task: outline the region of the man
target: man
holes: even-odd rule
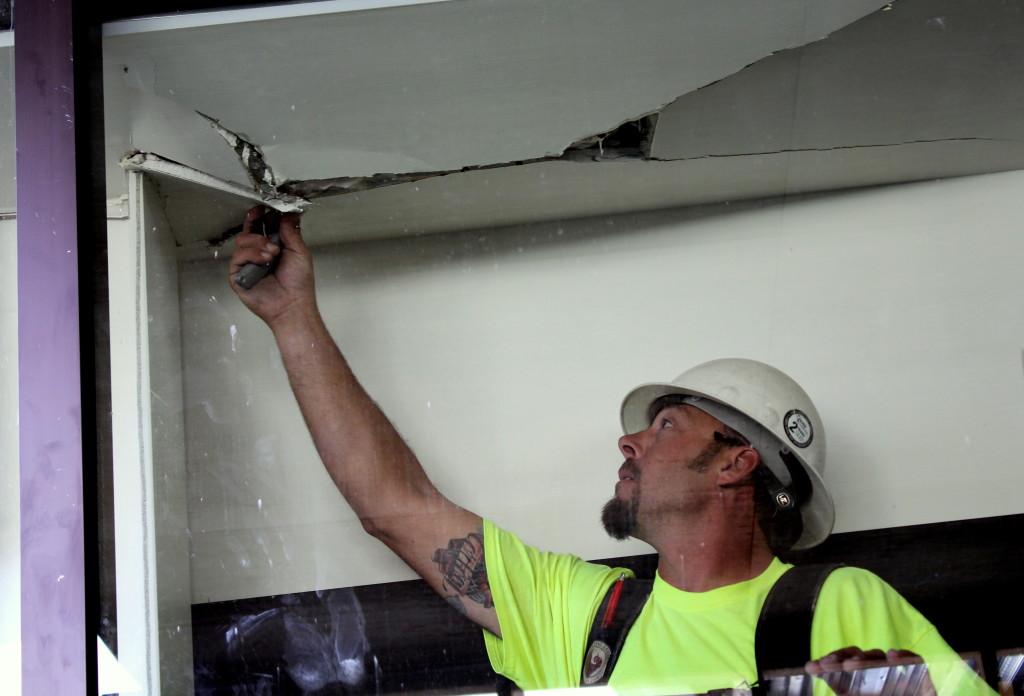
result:
[[[694,693],[746,687],[757,679],[752,636],[764,597],[787,568],[774,555],[773,546],[802,548],[821,542],[831,531],[834,508],[817,471],[823,466],[824,436],[816,411],[804,392],[784,374],[754,361],[716,361],[684,374],[676,383],[637,388],[623,403],[624,436],[618,442],[625,461],[602,520],[612,536],[644,539],[659,552],[658,574],[650,598],[629,635],[608,685],[628,693]],[[246,306],[264,320],[273,333],[298,402],[325,467],[367,531],[390,547],[456,609],[485,629],[485,642],[493,667],[526,689],[579,686],[588,632],[605,592],[625,571],[583,562],[571,556],[542,553],[444,497],[431,483],[416,458],[359,383],[325,327],[315,298],[312,258],[301,237],[297,215],[282,216],[280,245],[250,231],[259,209],[249,212],[230,264],[231,285]],[[927,661],[939,694],[992,693],[951,651],[932,626],[880,579],[860,569],[844,568],[831,574],[821,590],[810,640],[815,659],[806,665],[812,674],[920,655]],[[246,263],[265,264],[277,259],[276,270],[250,290],[242,290],[232,279]]]

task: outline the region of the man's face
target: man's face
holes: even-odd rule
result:
[[[721,427],[716,419],[689,405],[673,405],[660,409],[648,429],[620,437],[618,446],[626,459],[620,468],[614,497],[606,503],[602,512],[602,521],[607,532],[616,539],[623,539],[629,536],[648,540],[657,526],[685,520],[687,516],[706,505],[715,491],[715,477],[711,465],[724,447],[714,439],[715,429]]]

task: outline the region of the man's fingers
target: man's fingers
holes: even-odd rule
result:
[[[235,237],[235,245],[236,249],[243,248],[261,247],[269,243],[269,239],[263,235],[251,233],[242,233]]]
[[[278,292],[305,288],[302,282],[305,275],[311,275],[311,265],[308,249],[302,239],[299,229],[301,215],[294,213],[281,214],[276,236],[272,236],[262,223],[267,211],[263,206],[257,206],[247,212],[242,225],[243,231],[234,238],[234,248],[228,268],[229,284],[241,295],[246,291],[235,283],[235,276],[248,264],[267,266],[287,252],[287,257],[274,273],[278,280],[274,285]],[[268,297],[266,292],[260,291],[264,301]]]
[[[862,656],[864,654],[862,650],[855,646],[850,646],[835,651],[826,655],[818,661],[824,664],[833,665],[838,669],[843,662]]]
[[[256,235],[248,235],[246,239],[240,239],[232,256],[232,262],[243,256],[248,262],[262,256],[265,260],[269,260],[278,255],[281,251],[280,246],[266,238]]]
[[[270,262],[281,250],[275,245],[259,245],[236,249],[235,253],[232,255],[229,267],[229,271],[232,276],[245,265],[249,263],[260,264],[265,264]]]
[[[873,649],[866,652],[855,646],[851,646],[834,651],[816,660],[809,661],[805,666],[805,670],[811,675],[821,675],[828,672],[846,671],[863,667],[865,663],[878,660],[884,661],[887,655],[881,650]]]
[[[864,669],[887,664],[885,651],[874,649],[844,659],[841,664],[842,671],[851,671],[859,669]]]
[[[247,211],[246,215],[243,222],[241,235],[246,235],[252,232],[251,231],[253,222],[261,216],[265,211],[264,206],[260,205],[257,205]]]
[[[809,661],[805,667],[807,673],[823,680],[837,694],[848,694],[853,685],[853,676],[855,671],[879,667],[922,662],[920,656],[911,651],[894,649],[886,651],[879,649],[870,649],[866,651],[854,646],[831,652],[817,660]],[[934,691],[922,691],[928,693],[934,696]]]
[[[868,661],[886,660],[886,653],[879,649],[872,649],[865,651],[859,651],[859,653],[848,657],[845,661],[853,660]]]
[[[284,246],[290,250],[295,251],[301,254],[305,254],[307,248],[301,234],[301,215],[298,213],[287,213],[282,215],[279,230]]]

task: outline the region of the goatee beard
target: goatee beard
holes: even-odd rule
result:
[[[602,510],[602,523],[606,532],[612,537],[618,540],[624,540],[632,536],[635,530],[638,505],[638,501],[635,496],[626,501],[615,497],[611,498],[604,506]]]

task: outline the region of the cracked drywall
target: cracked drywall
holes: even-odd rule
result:
[[[666,108],[652,147],[652,155],[668,159],[830,149],[838,147],[878,147],[889,144],[982,140],[1018,142],[1024,138],[1024,57],[1024,16],[1018,3],[963,3],[958,0],[899,0],[888,11],[876,12],[838,31],[824,41],[781,52],[704,89],[683,96]]]
[[[1019,169],[1024,161],[1024,145],[988,141],[952,141],[946,142],[743,156],[706,157],[668,162],[627,158],[590,163],[556,160],[452,174],[363,192],[318,198],[306,209],[303,227],[305,240],[312,245],[478,229],[484,234],[501,234],[500,227],[588,216],[596,226],[615,225],[614,215],[638,211],[729,202],[878,185]],[[206,243],[240,220],[249,202],[235,202],[235,213],[214,226],[206,214],[194,224],[175,224],[174,231],[184,258],[212,258],[217,252]],[[203,207],[195,192],[170,193],[168,209],[186,212]]]
[[[281,179],[303,180],[366,176],[378,172],[453,171],[463,167],[558,156],[567,144],[660,109],[679,95],[720,79],[780,49],[818,39],[885,4],[876,0],[773,0],[752,4],[747,0],[650,0],[641,11],[614,0],[596,0],[584,4],[526,0],[515,3],[469,1],[169,31],[160,34],[108,37],[104,55],[126,69],[125,79],[155,100],[172,100],[179,108],[163,120],[131,124],[131,145],[224,177],[196,158],[209,157],[207,140],[195,133],[193,109],[243,129],[259,145]],[[180,139],[176,152],[150,143],[170,134]]]
[[[1016,116],[1024,106],[1024,30],[1018,18],[1000,16],[1013,9],[991,3],[962,7],[953,0],[902,0],[815,43],[780,52],[675,100],[659,112],[650,113],[651,104],[618,104],[616,121],[604,109],[600,123],[609,130],[582,131],[597,120],[586,108],[575,118],[545,122],[540,134],[570,133],[573,140],[559,141],[555,154],[521,156],[537,143],[513,141],[515,157],[440,169],[407,154],[372,161],[402,165],[352,176],[345,172],[346,162],[338,161],[329,177],[300,177],[282,166],[278,156],[298,152],[298,144],[256,138],[264,112],[250,108],[244,115],[208,111],[225,129],[243,129],[254,138],[244,138],[272,164],[278,191],[309,198],[307,240],[318,243],[525,223],[534,221],[802,193],[1024,168],[1024,124]],[[238,141],[226,145],[203,120],[191,112],[182,124],[216,143],[204,156],[217,163],[230,163],[228,178],[239,177]],[[482,136],[496,125],[488,121],[480,127],[446,133],[432,146],[494,155],[491,141]],[[218,241],[233,219],[225,213],[220,228],[206,220],[190,219],[174,228],[179,245]],[[399,123],[415,128],[417,122],[385,109],[361,126],[370,131]],[[215,201],[239,215],[252,201],[252,185],[243,199]],[[331,143],[324,143],[321,160],[337,155]],[[320,144],[311,132],[302,147],[316,149]],[[480,116],[479,104],[461,104],[469,114]],[[173,195],[188,202],[192,195],[183,188]],[[621,85],[611,81],[604,87],[614,96]],[[503,89],[521,87],[512,80]]]
[[[657,118],[657,114],[649,114],[625,122],[610,131],[589,135],[567,146],[559,155],[483,165],[472,165],[450,170],[401,173],[379,173],[362,177],[337,177],[326,179],[282,182],[277,189],[282,192],[308,199],[326,196],[360,192],[386,187],[417,182],[458,173],[478,172],[548,162],[562,161],[577,162],[591,161],[596,162],[623,159],[649,159],[650,145]]]
[[[213,129],[224,139],[234,152],[254,189],[263,197],[272,197],[278,194],[278,182],[259,145],[252,142],[243,133],[236,133],[226,128],[216,119],[201,112],[196,113],[208,121]]]
[[[130,69],[122,62],[111,60],[104,62],[104,105],[107,199],[114,199],[128,192],[124,170],[118,166],[124,156],[140,151],[160,153],[166,159],[184,164],[218,178],[232,181],[239,178],[238,163],[232,151],[225,147],[222,139],[200,115],[173,99],[173,95],[162,96],[147,88],[153,68],[140,61]]]

